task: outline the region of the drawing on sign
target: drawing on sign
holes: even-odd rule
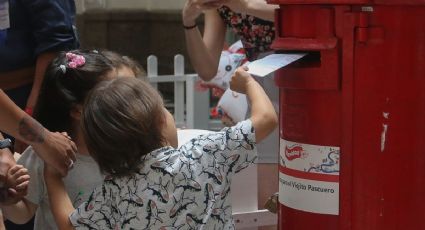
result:
[[[307,172],[326,173],[339,173],[339,164],[340,154],[339,150],[335,150],[328,153],[327,158],[323,159],[322,163],[320,164],[316,164],[316,165],[311,163],[310,166],[311,166],[307,171]]]

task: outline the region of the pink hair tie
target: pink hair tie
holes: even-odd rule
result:
[[[85,64],[85,60],[84,56],[75,54],[70,52],[66,53],[66,55],[68,63],[68,67],[74,69],[83,66]]]

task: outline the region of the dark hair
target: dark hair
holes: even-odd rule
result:
[[[123,56],[122,58],[125,60],[128,65],[133,71],[135,73],[136,77],[146,77],[147,75],[147,74],[144,68],[136,61],[128,56]]]
[[[126,67],[130,68],[132,70],[136,77],[144,77],[146,76],[146,72],[140,64],[138,63],[133,59],[127,56],[124,56],[116,52],[107,50],[103,50],[99,52],[110,60],[115,68],[119,68]]]
[[[85,59],[85,64],[76,68],[71,68],[68,66],[69,62],[66,56],[66,52],[61,52],[51,63],[47,68],[38,100],[34,110],[34,117],[45,127],[51,131],[64,131],[72,133],[72,119],[70,115],[70,111],[75,105],[84,103],[85,98],[88,93],[95,85],[106,77],[109,72],[113,70],[113,66],[109,60],[99,53],[88,51],[75,50],[70,52],[77,55],[82,55]]]
[[[162,132],[165,122],[165,110],[162,99],[158,92],[146,82],[140,79],[134,78],[119,78],[101,82],[89,95],[84,105],[82,124],[83,135],[91,156],[96,160],[102,172],[116,176],[122,176],[129,175],[138,171],[142,162],[142,157],[152,151],[161,147],[166,143]]]

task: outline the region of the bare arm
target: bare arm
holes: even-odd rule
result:
[[[71,224],[69,219],[69,215],[75,210],[69,197],[67,192],[66,192],[64,184],[60,175],[59,175],[53,170],[47,166],[45,169],[44,176],[48,192],[49,201],[51,209],[53,215],[57,225],[60,230],[71,230],[75,229]]]
[[[3,91],[0,91],[0,104],[2,108],[0,111],[0,118],[1,130],[8,133],[18,139],[28,144],[33,144],[34,142],[25,135],[20,133],[20,125],[23,120],[28,120],[32,121],[32,119],[23,112],[20,108],[15,105]],[[34,139],[40,139],[41,136],[43,136],[43,130],[39,130],[40,125],[38,123],[37,130],[34,134],[39,137]]]
[[[37,58],[34,76],[34,79],[31,91],[27,101],[26,108],[26,113],[31,112],[29,115],[32,116],[32,112],[34,108],[37,102],[40,91],[45,74],[47,68],[51,61],[56,57],[57,53],[55,52],[47,52],[39,55]],[[21,153],[22,152],[29,146],[25,144],[18,140],[16,141],[15,142],[14,151]]]
[[[6,132],[25,143],[33,146],[35,151],[43,160],[52,165],[64,175],[66,175],[71,160],[75,162],[75,154],[77,149],[74,143],[64,136],[62,134],[49,132],[39,123],[14,104],[4,92],[0,89],[0,107],[2,108],[0,111],[0,130]]]
[[[1,207],[3,213],[6,218],[17,224],[25,224],[34,216],[37,206],[24,198],[28,193],[28,188],[30,177],[27,170],[24,166],[20,165],[14,165],[8,170],[7,177],[7,181],[6,185],[8,189],[8,198],[5,202],[0,204],[0,209]]]
[[[57,53],[55,52],[46,52],[48,53],[43,53],[38,56],[37,58],[35,70],[34,80],[31,92],[27,102],[27,108],[31,108],[32,110],[36,104],[37,100],[41,87],[47,67],[54,58],[56,57]]]
[[[268,136],[277,126],[278,122],[278,118],[274,108],[270,100],[266,94],[261,86],[252,78],[250,74],[246,72],[246,67],[239,67],[232,78],[230,84],[230,88],[234,91],[246,94],[251,103],[251,116],[250,118],[255,129],[256,141],[258,143]]]
[[[24,224],[28,222],[34,215],[36,211],[38,206],[27,200],[26,199],[22,199],[22,200],[12,205],[1,205],[1,207],[4,217],[12,221],[13,223],[18,224]]]
[[[216,9],[205,10],[205,25],[203,38],[198,28],[189,29],[185,29],[186,44],[191,63],[195,70],[203,80],[208,81],[212,79],[217,73],[220,55],[223,48],[226,29],[224,22],[220,17]],[[190,26],[195,24],[196,16],[200,12],[193,12],[195,6],[189,5],[192,0],[188,0],[184,9],[183,10],[183,24],[186,26]]]

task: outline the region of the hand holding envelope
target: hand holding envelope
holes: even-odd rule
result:
[[[246,65],[248,68],[247,72],[252,75],[259,77],[264,77],[273,72],[305,56],[305,52],[300,54],[272,54],[253,62],[251,62]],[[245,119],[248,109],[248,104],[246,95],[227,89],[223,95],[218,103],[218,107],[220,107],[223,111],[227,113],[230,118],[235,122],[239,122]]]

